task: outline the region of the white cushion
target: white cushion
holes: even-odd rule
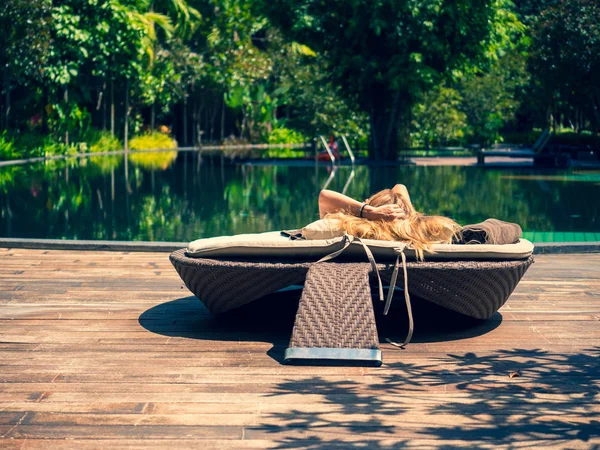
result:
[[[256,234],[247,234],[200,239],[189,243],[186,254],[191,257],[208,258],[247,257],[292,258],[318,259],[341,248],[343,237],[335,237],[330,239],[308,240],[291,240],[287,237],[281,236],[279,231]],[[425,252],[425,260],[510,260],[526,258],[532,254],[534,245],[526,239],[521,239],[518,243],[502,245],[482,244],[469,245],[449,244],[436,244],[432,246],[435,252]],[[398,247],[398,242],[363,239],[370,249],[377,260],[395,260],[396,256],[393,248]],[[365,258],[364,250],[359,242],[354,241],[343,253],[344,257]],[[408,248],[405,252],[408,259],[416,259],[414,252]]]

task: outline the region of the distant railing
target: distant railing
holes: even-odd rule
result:
[[[328,155],[332,164],[336,164],[336,158],[332,150],[322,134],[321,136],[320,134],[319,139]],[[352,164],[353,166],[355,163],[355,157],[353,152],[351,148],[345,135],[341,135],[342,140]],[[317,155],[314,156],[317,157]]]

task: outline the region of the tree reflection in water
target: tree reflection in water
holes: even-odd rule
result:
[[[14,237],[85,239],[150,240],[185,241],[201,237],[294,228],[318,219],[317,194],[328,180],[330,189],[341,191],[346,187],[348,195],[363,200],[371,193],[399,182],[408,185],[417,208],[425,213],[446,215],[464,224],[477,222],[492,217],[520,223],[524,230],[591,232],[599,232],[600,203],[592,201],[600,197],[600,184],[592,174],[572,172],[534,172],[530,169],[501,170],[451,166],[433,167],[408,166],[371,168],[364,166],[356,166],[352,180],[350,167],[340,167],[332,178],[329,167],[225,164],[219,156],[202,156],[189,152],[153,152],[130,155],[126,165],[122,156],[95,157],[0,168],[0,235]]]

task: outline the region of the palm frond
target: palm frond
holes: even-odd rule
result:
[[[197,22],[202,19],[202,17],[199,11],[188,4],[186,0],[170,0],[177,15],[177,22],[176,31],[182,35],[186,35],[194,32],[197,26]]]

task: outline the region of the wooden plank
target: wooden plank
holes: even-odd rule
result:
[[[111,427],[119,426],[128,427],[156,427],[175,428],[195,426],[206,427],[209,422],[211,427],[276,427],[280,422],[278,415],[270,413],[225,413],[165,414],[147,413],[127,414],[118,413],[108,414],[74,413],[52,412],[48,413],[28,411],[24,413],[0,412],[0,425],[8,425],[20,420],[19,428],[34,427],[94,427],[98,426]],[[353,413],[345,411],[341,408],[337,411],[318,412],[318,416],[321,421],[333,424],[347,421],[355,423],[357,428],[371,429],[374,422],[381,428],[394,427],[417,430],[423,426],[421,414],[430,410],[429,406],[422,409],[415,409],[408,412],[399,408],[398,414],[390,414],[386,412],[362,414],[358,411]],[[561,420],[561,415],[557,413],[532,418],[524,413],[517,414],[507,412],[495,415],[495,419],[504,419],[527,420],[531,426],[541,425],[550,418],[554,420]],[[484,409],[467,408],[470,413],[466,418],[462,418],[462,427],[481,427],[481,416],[487,413]],[[448,427],[455,424],[460,415],[458,411],[454,413],[439,414],[435,426]],[[572,425],[585,423],[586,418],[575,414],[569,419]],[[313,414],[313,411],[300,411],[294,409],[280,414]]]
[[[181,379],[176,377],[158,376],[154,379],[147,377],[128,377],[127,381],[120,377],[94,377],[88,375],[80,377],[63,377],[42,382],[34,376],[30,387],[19,386],[3,388],[1,393],[13,396],[11,402],[20,401],[26,398],[36,400],[44,393],[43,401],[52,402],[72,401],[67,399],[86,399],[85,392],[93,382],[96,394],[114,394],[141,395],[131,398],[144,398],[141,394],[161,399],[159,387],[180,399],[193,398],[209,402],[216,395],[249,395],[249,402],[259,399],[251,396],[271,396],[279,393],[277,386],[287,383],[293,384],[296,389],[310,392],[311,380],[290,380],[289,375],[282,377],[269,376],[261,383],[216,382],[215,380]],[[439,377],[435,375],[416,377],[413,386],[395,384],[389,387],[391,391],[403,389],[407,392],[451,395],[459,392],[466,382],[472,391],[503,388],[516,390],[528,390],[532,392],[541,392],[551,386],[560,385],[563,393],[579,393],[581,385],[589,386],[588,391],[590,395],[600,394],[600,387],[595,384],[596,374],[581,375],[572,377],[556,376],[542,380],[525,375],[524,379],[519,381],[507,380],[511,370],[500,373],[478,377],[472,376]],[[359,381],[348,375],[345,380],[352,380],[361,385],[353,391],[367,394],[373,388],[382,386],[386,383],[379,377],[369,376]],[[339,379],[341,375],[323,374],[330,386],[345,386]],[[344,400],[344,387],[335,388],[336,394],[331,387],[333,398]],[[136,384],[149,384],[148,388],[136,390]],[[396,394],[389,394],[386,398],[391,402]],[[112,390],[104,387],[113,383]],[[84,390],[77,385],[87,384]]]
[[[283,445],[296,445],[296,448],[323,448],[323,443],[328,440],[317,436],[287,442],[283,440],[276,441],[255,439],[233,440],[216,440],[202,439],[201,444],[203,450],[258,449],[286,448]],[[167,441],[123,439],[119,440],[104,438],[101,447],[119,450],[149,450],[169,448],[175,448],[183,450],[197,450],[200,443],[196,440],[180,439]],[[60,440],[43,440],[30,439],[26,440],[11,440],[6,450],[22,449],[31,450],[53,450],[76,449],[81,450],[98,449],[98,441],[80,439]],[[418,449],[440,447],[440,442],[433,439],[416,438],[409,440],[388,438],[373,440],[364,439],[356,443],[356,448],[366,448],[369,442],[373,448],[414,448]],[[565,448],[565,439],[554,441],[531,438],[519,440],[520,444],[533,448],[560,449]],[[506,440],[498,439],[488,439],[478,443],[478,448],[487,449],[494,449],[506,447]],[[447,447],[456,448],[470,448],[473,444],[473,440],[453,438],[447,441]],[[568,447],[576,450],[593,448],[600,440],[591,439],[587,442],[583,441],[569,442]],[[338,443],[338,448],[346,443],[342,448],[354,448],[354,443],[348,440]]]
[[[14,402],[12,403],[0,403],[4,413],[14,412],[20,414],[26,411],[33,413],[108,415],[157,415],[161,416],[205,414],[228,416],[232,415],[255,416],[259,415],[308,414],[337,414],[344,412],[348,415],[359,415],[365,413],[365,408],[360,405],[342,404],[331,402],[309,403],[251,403],[201,402],[96,402],[92,403],[82,402]],[[472,415],[493,412],[493,415],[509,418],[516,412],[502,409],[510,405],[517,408],[519,414],[535,414],[541,411],[546,415],[562,415],[567,408],[579,417],[583,415],[584,407],[587,414],[597,414],[600,408],[597,402],[592,401],[548,399],[528,402],[518,402],[515,398],[514,402],[498,401],[491,397],[485,398],[487,405],[482,404],[483,398],[474,399],[447,395],[415,392],[412,396],[396,397],[393,404],[397,411],[396,416],[409,415],[413,412],[425,413],[434,409],[442,407],[450,402],[455,403],[464,415]],[[557,404],[561,406],[561,410],[556,409]]]
[[[178,439],[182,437],[189,439],[241,439],[243,435],[243,429],[239,426],[209,426],[197,424],[192,426],[139,425],[135,426],[115,425],[108,427],[101,425],[74,425],[66,424],[59,427],[51,425],[28,425],[20,424],[4,434],[4,439],[103,439],[108,436],[112,438],[141,439]]]
[[[508,446],[589,448],[599,441],[596,419],[600,412],[600,254],[572,255],[539,255],[507,304],[487,323],[449,323],[447,317],[436,317],[424,306],[415,305],[416,329],[413,342],[403,351],[382,343],[385,364],[380,368],[283,366],[281,362],[290,334],[284,319],[242,315],[216,320],[183,286],[165,254],[0,249],[0,448],[162,448],[221,448],[337,448],[438,447],[445,446],[491,448]],[[402,338],[407,326],[400,301],[393,303],[399,313],[380,323],[381,337]]]
[[[414,439],[428,437],[433,440],[448,435],[456,426],[452,424],[431,425],[420,430],[414,427],[387,426],[376,421],[348,423],[355,428],[355,433],[348,433],[347,428],[327,421],[313,424],[289,427],[268,425],[243,427],[233,426],[215,426],[197,425],[192,426],[170,425],[107,426],[97,425],[64,425],[58,428],[51,425],[21,425],[6,433],[8,439],[100,439],[111,438],[159,440],[194,439],[199,440],[212,439],[223,439],[238,440],[242,439],[261,440],[269,439],[282,441],[291,439],[298,443],[290,448],[297,448],[305,439],[310,438],[323,440],[325,444],[330,441],[341,446],[343,442],[356,443],[357,447],[363,447],[366,440]],[[462,425],[460,434],[465,437],[483,434],[488,436],[487,440],[495,440],[502,441],[502,435],[506,433],[505,426],[494,428],[488,423],[477,425]],[[511,435],[516,441],[528,440],[531,435],[527,430],[537,426],[554,439],[560,439],[564,443],[569,441],[558,430],[553,432],[548,425],[534,421],[527,428],[515,426],[515,430]],[[579,424],[558,420],[554,424],[572,432],[576,432]]]
[[[198,440],[182,438],[178,439],[163,440],[141,439],[116,439],[105,437],[100,441],[93,439],[10,439],[6,439],[2,442],[3,450],[63,450],[67,449],[86,450],[97,450],[101,448],[116,450],[147,450],[162,449],[197,450],[200,444]],[[201,446],[203,450],[263,449],[280,448],[279,444],[269,440],[224,440],[202,439]]]

